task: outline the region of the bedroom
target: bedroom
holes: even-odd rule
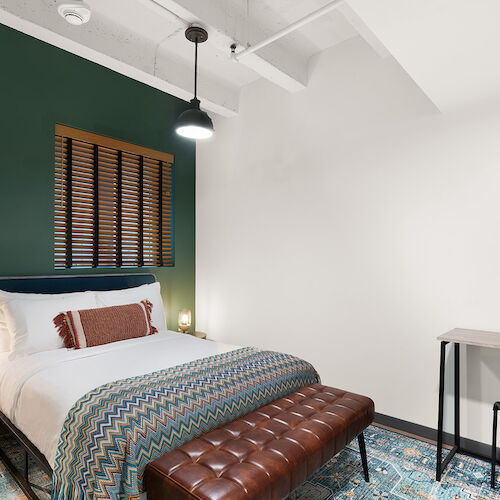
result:
[[[375,403],[375,422],[365,429],[369,482],[363,481],[363,466],[356,439],[289,484],[282,497],[320,499],[343,498],[498,498],[490,477],[493,413],[500,373],[496,334],[485,341],[481,331],[499,332],[498,292],[500,127],[498,2],[367,0],[286,2],[282,0],[151,0],[3,1],[0,6],[2,124],[0,290],[12,293],[92,293],[92,298],[35,304],[41,298],[0,295],[0,306],[12,316],[16,307],[26,330],[44,331],[62,343],[52,319],[61,312],[137,304],[149,298],[157,328],[171,332],[77,349],[44,348],[37,352],[12,354],[12,331],[0,365],[0,412],[28,439],[18,442],[4,421],[0,449],[14,458],[21,484],[0,459],[0,498],[23,498],[24,446],[30,446],[28,483],[39,498],[49,498],[56,451],[69,408],[80,397],[105,384],[194,361],[248,347],[280,353],[311,364],[324,385],[368,397]],[[441,336],[457,328],[473,330],[460,349],[460,450],[444,468],[442,480],[436,482]],[[184,33],[192,24],[206,29],[209,39],[198,45],[197,95],[216,132],[207,140],[195,140],[176,135],[178,120],[194,96],[195,48]],[[443,400],[445,445],[455,445],[454,347],[445,345]],[[64,3],[86,9],[79,24],[72,24],[59,12]],[[47,445],[49,416],[59,408],[59,423]],[[142,162],[133,181],[122,172],[138,158]],[[236,417],[231,416],[189,436],[188,442]],[[147,294],[113,291],[145,285],[155,288]],[[239,418],[273,400],[269,399],[241,410]],[[118,169],[102,158],[129,158]],[[120,316],[109,329],[121,339]],[[67,162],[80,150],[88,163]],[[45,471],[31,452],[39,452],[49,467]],[[188,334],[177,333],[185,315]],[[160,176],[143,177],[161,164]],[[67,203],[70,189],[81,196]],[[81,392],[64,388],[66,379]],[[102,188],[112,174],[111,191]],[[80,233],[81,216],[89,219]],[[13,282],[12,277],[39,278]],[[108,361],[116,371],[107,376]]]

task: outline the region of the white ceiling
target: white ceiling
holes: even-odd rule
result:
[[[327,4],[331,0],[86,0],[93,10],[90,23],[77,27],[67,24],[57,13],[57,5],[71,0],[0,0],[0,22],[48,42],[186,100],[192,98],[194,48],[184,37],[184,30],[192,22],[198,22],[207,28],[210,39],[199,50],[199,94],[205,109],[227,116],[237,113],[239,92],[242,87],[260,78],[266,78],[290,91],[299,91],[307,86],[309,60],[318,53],[355,36],[362,36],[381,57],[393,55],[440,110],[447,111],[468,102],[500,95],[500,67],[498,63],[500,47],[500,0],[494,0],[349,0],[336,9],[276,42],[237,62],[231,60],[229,46],[235,42],[239,51],[262,40],[311,12]]]
[[[441,111],[446,112],[464,104],[500,97],[500,0],[381,0],[350,0],[349,3],[401,65]]]
[[[299,30],[286,36],[284,40],[288,49],[298,57],[306,60],[316,54],[345,40],[357,35],[356,31],[339,10],[333,10],[322,17],[303,27]],[[286,0],[232,0],[227,3],[233,8],[242,7],[242,18],[247,19],[250,24],[260,26],[269,35],[273,34],[328,3],[328,1],[322,0],[294,1]],[[244,33],[245,26],[242,27]]]
[[[310,0],[299,2],[284,0],[152,0],[86,0],[92,9],[91,21],[83,26],[71,26],[57,14],[57,5],[71,0],[0,0],[0,22],[99,63],[187,100],[191,98],[193,83],[194,46],[185,39],[184,30],[192,22],[199,22],[209,30],[209,40],[199,48],[199,93],[205,108],[227,116],[236,114],[240,88],[264,76],[291,90],[303,89],[307,83],[307,68],[309,57],[344,40],[357,35],[356,31],[339,11],[331,13],[264,49],[257,55],[247,57],[244,63],[230,60],[230,44],[237,41],[239,50],[266,37],[312,11],[326,4],[330,0]]]

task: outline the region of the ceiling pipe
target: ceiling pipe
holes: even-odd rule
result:
[[[324,6],[309,14],[264,40],[237,53],[235,51],[236,47],[233,43],[231,47],[231,58],[237,61],[244,57],[253,53],[281,38],[326,14],[339,6],[345,0],[333,0]]]

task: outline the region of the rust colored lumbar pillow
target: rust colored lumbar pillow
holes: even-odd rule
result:
[[[157,329],[151,325],[151,317],[152,305],[148,300],[144,300],[139,303],[91,309],[75,311],[68,311],[60,314],[54,318],[54,322],[64,342],[65,347],[80,349],[149,335],[157,333]]]

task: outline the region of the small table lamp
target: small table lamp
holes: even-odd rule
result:
[[[179,311],[178,320],[178,331],[184,333],[186,333],[189,329],[191,325],[191,311],[188,309],[183,309]]]

